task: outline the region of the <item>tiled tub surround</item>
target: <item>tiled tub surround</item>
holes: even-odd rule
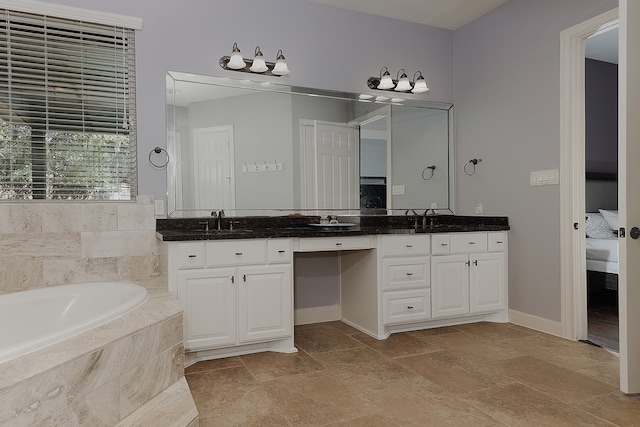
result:
[[[190,426],[197,425],[197,412],[183,374],[182,310],[174,296],[166,291],[151,287],[148,300],[138,308],[108,323],[51,346],[0,364],[0,426],[90,426],[137,425]]]
[[[152,197],[140,196],[136,202],[36,203],[38,202],[0,204],[0,292],[10,292],[37,287],[94,281],[143,280],[159,275],[158,243],[155,237],[155,217]]]
[[[72,426],[77,425],[108,426],[150,425],[197,426],[197,412],[183,374],[182,310],[174,295],[168,292],[166,278],[160,276],[159,246],[156,237],[153,197],[139,196],[136,202],[115,202],[14,203],[0,204],[0,294],[42,287],[85,282],[126,280],[140,284],[149,290],[149,298],[142,306],[111,322],[46,348],[0,364],[0,426]]]

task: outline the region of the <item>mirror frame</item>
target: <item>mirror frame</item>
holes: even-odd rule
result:
[[[447,194],[448,202],[448,208],[441,208],[437,210],[452,214],[455,210],[455,147],[453,130],[454,114],[453,104],[419,99],[403,98],[416,96],[408,93],[393,93],[385,91],[376,92],[376,95],[369,93],[360,94],[326,90],[253,80],[229,78],[188,73],[176,71],[166,71],[166,106],[171,104],[167,101],[171,95],[175,96],[174,86],[170,82],[178,81],[212,85],[218,87],[222,87],[260,92],[269,92],[311,96],[345,101],[373,103],[380,106],[401,106],[435,109],[448,112],[448,190]],[[194,209],[176,210],[176,201],[176,176],[177,170],[175,161],[170,161],[167,167],[167,215],[170,219],[174,213],[181,212],[180,218],[208,216],[209,215],[185,215],[185,213],[194,212]],[[235,210],[247,211],[255,210],[264,215],[264,211],[274,211],[274,215],[286,215],[291,213],[309,211],[302,208],[284,207],[280,209],[266,209],[256,208]],[[171,137],[169,126],[170,120],[166,120],[165,130],[167,151],[170,159],[176,159],[175,143],[170,143]],[[419,206],[412,208],[396,208],[392,207],[386,209],[386,215],[403,215],[407,209],[424,210],[431,209],[430,206]],[[387,140],[387,153],[388,159],[387,170],[388,176],[392,170],[392,141]],[[318,213],[319,209],[313,209],[314,214]],[[392,98],[385,96],[388,95],[398,95]],[[391,190],[388,197],[391,200]],[[358,215],[362,215],[359,209]]]

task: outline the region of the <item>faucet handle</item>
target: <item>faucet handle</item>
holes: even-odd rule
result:
[[[224,210],[220,210],[218,216],[220,218],[226,217],[225,216]]]
[[[210,231],[209,222],[207,221],[201,221],[203,222],[199,222],[199,225],[203,226],[203,230],[206,232],[208,232]]]

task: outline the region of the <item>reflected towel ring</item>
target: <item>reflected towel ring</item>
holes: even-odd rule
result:
[[[169,161],[169,155],[165,149],[158,147],[156,147],[150,151],[149,156],[149,161],[152,166],[157,169],[162,169],[166,167],[168,165]],[[152,154],[155,154],[163,154],[166,158],[166,160],[161,164],[154,163],[152,159]]]
[[[476,158],[469,160],[464,166],[464,172],[469,176],[471,176],[475,174],[476,170],[476,166],[480,161],[481,163],[482,159],[474,159]],[[472,167],[471,172],[468,171],[468,166],[471,165]]]
[[[436,167],[434,164],[423,169],[422,174],[423,181],[424,180],[429,180],[433,178]],[[426,169],[430,169],[431,171],[431,173],[428,178],[426,177],[425,176],[425,172],[428,170]]]

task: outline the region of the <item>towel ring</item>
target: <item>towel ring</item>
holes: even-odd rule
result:
[[[422,176],[423,180],[429,180],[433,178],[436,167],[435,165],[433,165],[426,167],[422,172]],[[425,177],[425,172],[429,169],[431,170],[431,175],[430,173],[429,177]]]
[[[465,173],[469,176],[471,176],[475,174],[477,164],[483,160],[481,159],[475,159],[475,158],[470,160],[465,164],[463,169]],[[473,168],[469,168],[470,172],[468,171],[468,167],[470,164]]]
[[[168,165],[169,161],[169,156],[168,152],[164,149],[159,147],[156,147],[150,151],[149,156],[149,161],[152,166],[157,169],[162,169],[166,167]],[[164,162],[165,163],[159,164],[155,163],[152,159],[152,154],[163,154],[166,158]]]

